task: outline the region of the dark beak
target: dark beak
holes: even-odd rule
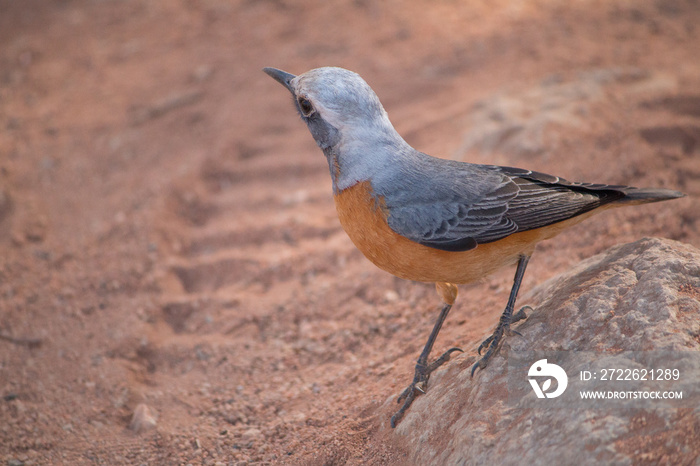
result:
[[[269,67],[265,68],[262,70],[271,77],[287,88],[290,92],[294,93],[293,89],[291,85],[291,80],[297,76],[278,69]]]

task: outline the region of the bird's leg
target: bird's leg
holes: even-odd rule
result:
[[[439,332],[456,298],[458,288],[454,285],[446,283],[438,283],[436,286],[437,290],[442,296],[445,303],[431,332],[423,350],[418,359],[415,368],[414,378],[411,384],[401,393],[397,399],[397,403],[403,402],[402,407],[391,417],[391,425],[393,429],[409,407],[419,393],[425,393],[430,375],[433,371],[449,360],[452,353],[456,351],[463,352],[460,348],[451,348],[433,362],[428,365],[428,359]]]
[[[527,318],[523,308],[514,315],[513,314],[514,307],[517,296],[530,256],[524,255],[520,257],[517,267],[513,285],[507,305],[503,313],[500,318],[498,326],[492,335],[482,342],[478,349],[478,353],[481,354],[482,349],[486,348],[487,350],[483,357],[474,364],[471,371],[471,375],[473,376],[477,368],[484,369],[499,347],[506,332],[510,332],[510,325],[518,321]]]

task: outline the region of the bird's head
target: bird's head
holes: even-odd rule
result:
[[[387,132],[395,133],[377,96],[371,88],[358,74],[342,68],[332,67],[324,67],[311,70],[303,74],[296,76],[275,68],[264,68],[264,72],[286,87],[292,94],[298,111],[319,146],[325,151],[338,145],[342,140],[347,143]]]

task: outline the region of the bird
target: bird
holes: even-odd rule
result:
[[[377,95],[359,74],[339,67],[316,68],[297,76],[279,69],[267,67],[262,70],[291,92],[296,109],[328,162],[335,205],[340,223],[351,240],[364,256],[381,269],[403,279],[434,284],[442,303],[438,317],[415,366],[413,380],[397,398],[400,408],[390,419],[391,428],[395,427],[418,395],[426,392],[431,373],[462,349],[452,348],[430,363],[429,358],[440,330],[457,297],[459,285],[474,282],[503,267],[515,265],[516,270],[508,301],[493,333],[476,350],[480,357],[471,368],[472,378],[477,369],[483,370],[500,347],[505,336],[515,332],[510,330],[511,324],[526,317],[525,307],[514,314],[515,303],[526,268],[538,242],[551,238],[593,215],[612,208],[676,199],[685,196],[681,192],[659,188],[646,188],[567,181],[563,178],[527,169],[471,163],[434,157],[414,149],[395,130]]]

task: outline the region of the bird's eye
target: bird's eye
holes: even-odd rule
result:
[[[303,97],[299,97],[298,99],[298,103],[303,116],[307,117],[311,116],[312,113],[314,113],[314,109],[310,101],[307,99]]]

